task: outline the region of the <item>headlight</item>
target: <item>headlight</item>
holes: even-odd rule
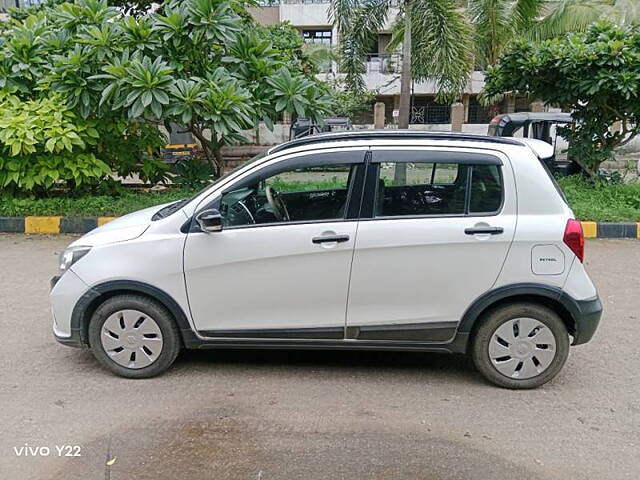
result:
[[[92,247],[72,247],[67,249],[60,255],[59,260],[59,270],[61,275],[65,272],[75,263],[90,251]]]

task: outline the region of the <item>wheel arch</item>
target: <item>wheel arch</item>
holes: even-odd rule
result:
[[[114,280],[91,287],[77,302],[73,310],[71,318],[71,330],[79,332],[81,345],[89,346],[88,330],[91,317],[97,308],[108,299],[118,295],[127,294],[135,294],[147,297],[159,303],[171,313],[181,334],[183,345],[188,346],[193,335],[191,326],[185,313],[178,303],[167,293],[156,287],[142,282],[127,280]]]
[[[559,288],[548,285],[531,283],[522,283],[503,286],[485,293],[476,299],[465,312],[458,328],[458,334],[471,339],[479,323],[478,321],[484,313],[491,309],[511,303],[522,302],[537,303],[549,308],[559,315],[566,327],[569,334],[575,337],[576,333],[576,323],[575,316],[577,308],[576,302]]]

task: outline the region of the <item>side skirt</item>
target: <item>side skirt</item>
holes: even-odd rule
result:
[[[331,327],[327,328],[310,328],[288,329],[258,329],[226,330],[211,330],[199,331],[198,334],[203,337],[208,337],[217,339],[222,338],[262,339],[313,339],[342,340],[344,337],[344,328],[340,327]]]
[[[469,334],[456,332],[457,322],[445,322],[434,324],[423,324],[383,326],[347,327],[347,339],[343,328],[278,329],[258,330],[231,330],[199,331],[197,336],[192,331],[182,330],[186,347],[195,349],[218,348],[241,349],[292,349],[361,350],[413,351],[452,353],[465,353]]]

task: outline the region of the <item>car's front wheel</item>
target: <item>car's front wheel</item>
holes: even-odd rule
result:
[[[503,306],[487,312],[480,320],[480,324],[474,335],[471,352],[472,358],[477,369],[490,381],[499,386],[514,389],[526,389],[538,387],[549,381],[559,373],[566,361],[569,349],[569,339],[567,330],[562,320],[555,312],[541,305],[529,303],[518,303]]]
[[[109,298],[96,309],[89,324],[89,340],[92,353],[101,364],[118,375],[129,378],[148,378],[162,373],[170,367],[179,353],[181,345],[179,334],[171,315],[162,305],[144,296],[126,294]]]

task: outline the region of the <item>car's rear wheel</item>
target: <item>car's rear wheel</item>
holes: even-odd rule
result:
[[[118,375],[129,378],[146,378],[156,376],[169,368],[179,353],[181,344],[178,331],[171,315],[162,305],[144,296],[132,295],[119,295],[108,299],[95,310],[89,325],[89,340],[92,352],[101,364]]]
[[[534,303],[519,303],[502,306],[487,312],[480,320],[480,324],[474,335],[471,352],[472,358],[477,369],[490,381],[499,386],[514,389],[526,389],[538,387],[555,377],[565,364],[569,349],[569,338],[567,330],[561,318],[549,308]]]

